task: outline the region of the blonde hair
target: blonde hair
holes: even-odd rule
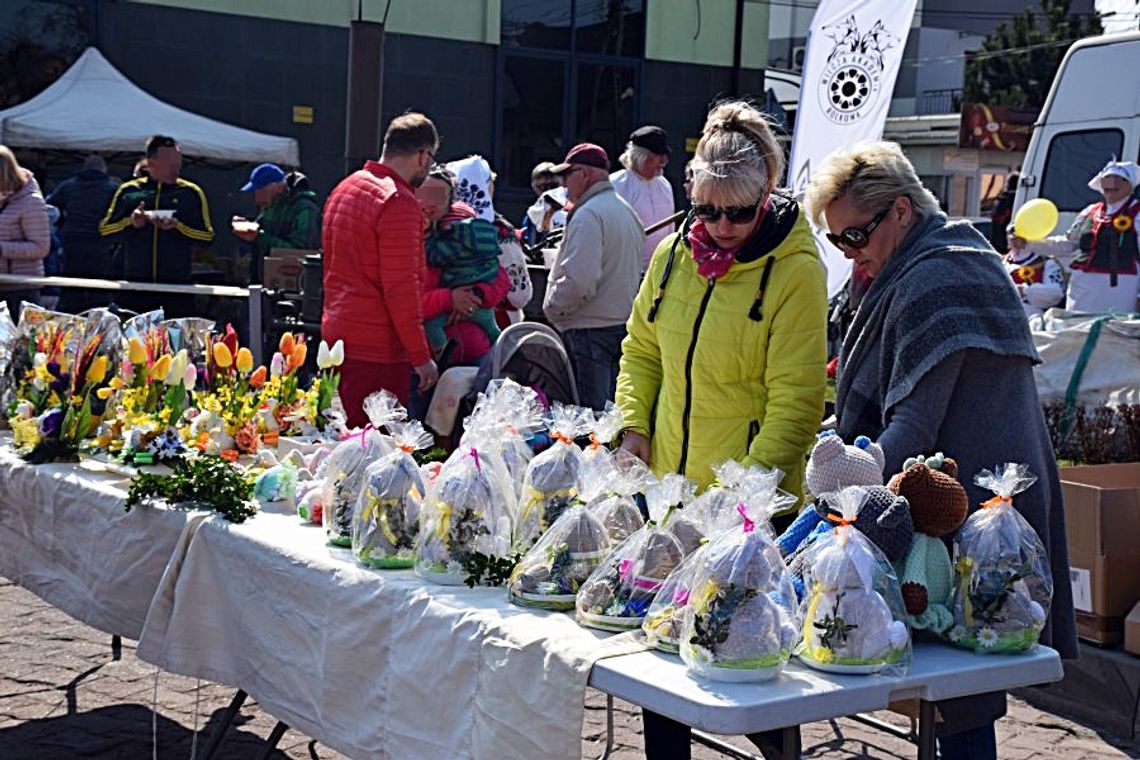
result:
[[[0,192],[15,193],[22,189],[27,181],[27,175],[18,163],[14,154],[7,146],[0,145]]]
[[[770,194],[784,173],[784,154],[773,132],[768,117],[746,101],[729,101],[714,106],[708,115],[692,164],[692,196],[696,202],[713,204],[724,207],[753,205]]]
[[[823,216],[829,204],[848,194],[856,207],[868,213],[877,213],[901,196],[907,197],[915,214],[922,219],[939,212],[939,201],[920,181],[913,165],[896,143],[881,141],[860,143],[850,148],[841,148],[831,153],[814,169],[805,193],[804,204],[809,217],[817,227],[824,227]]]

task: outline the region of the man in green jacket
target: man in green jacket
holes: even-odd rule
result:
[[[269,163],[257,166],[251,173],[249,181],[241,188],[242,192],[252,192],[255,204],[263,210],[253,222],[236,215],[231,222],[234,234],[241,239],[252,244],[253,256],[251,271],[254,281],[261,282],[263,260],[273,248],[306,249],[319,249],[321,236],[321,209],[305,175],[299,172],[286,173],[278,166]]]

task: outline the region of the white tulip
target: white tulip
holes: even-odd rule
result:
[[[344,360],[344,344],[342,339],[338,339],[332,348],[330,354],[331,366],[339,366],[343,364]]]
[[[318,368],[322,369],[329,369],[332,365],[329,348],[326,342],[323,339],[320,343],[318,351],[317,362]]]

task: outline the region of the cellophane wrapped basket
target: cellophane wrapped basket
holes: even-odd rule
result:
[[[980,473],[974,478],[976,484],[996,494],[967,519],[954,541],[955,580],[952,603],[954,623],[946,636],[954,645],[981,653],[1009,653],[1026,651],[1034,647],[1044,626],[1052,598],[1052,579],[1048,556],[1038,534],[1013,505],[1013,497],[1032,486],[1037,480],[1026,465],[1009,463]]]
[[[680,563],[684,555],[679,540],[666,528],[672,513],[693,497],[694,485],[682,476],[670,473],[648,489],[646,495],[650,517],[649,522],[618,545],[594,572],[579,591],[576,603],[576,618],[582,625],[609,630],[630,630],[640,627],[649,608],[665,579]]]
[[[371,424],[363,430],[351,435],[340,443],[322,462],[316,474],[323,484],[320,500],[322,507],[322,521],[330,544],[348,547],[352,544],[353,513],[359,497],[365,471],[372,462],[393,450],[394,445],[390,437],[380,431],[389,424],[406,418],[406,412],[392,393],[381,391],[366,397],[363,406]]]
[[[554,441],[550,448],[534,457],[527,466],[520,503],[517,533],[517,541],[519,548],[526,551],[552,525],[563,512],[578,501],[583,459],[581,450],[575,442],[575,438],[587,431],[592,423],[593,415],[592,410],[555,403],[552,407],[548,428]]]
[[[415,542],[419,532],[419,515],[425,488],[420,468],[412,455],[414,451],[430,447],[434,440],[418,421],[390,424],[394,450],[382,456],[367,467],[353,517],[352,549],[357,561],[366,566],[387,569],[413,567]]]
[[[842,517],[836,528],[818,538],[805,553],[803,566],[805,594],[801,607],[802,633],[797,655],[802,662],[814,668],[830,672],[859,674],[884,672],[894,675],[904,675],[911,659],[911,639],[899,583],[891,564],[878,548],[858,530],[858,514],[868,494],[861,487],[853,485],[836,494],[825,495],[830,507]]]

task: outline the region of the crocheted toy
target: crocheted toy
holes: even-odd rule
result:
[[[899,562],[907,556],[914,534],[914,527],[907,499],[892,492],[883,486],[864,486],[865,500],[859,512],[858,528],[892,563]],[[829,534],[840,517],[837,493],[823,495],[811,508],[820,521],[818,528],[796,553],[786,559],[792,574],[792,579],[798,595],[802,598],[804,590],[803,579],[803,567],[808,550],[819,538]]]
[[[808,547],[803,578],[808,589],[801,610],[803,623],[802,638],[797,654],[806,665],[827,671],[855,673],[873,673],[894,665],[905,666],[909,659],[909,633],[905,619],[906,612],[894,571],[884,555],[858,530],[867,518],[862,512],[862,488],[851,486],[833,497],[840,516],[840,525]]]
[[[881,447],[865,436],[857,437],[853,445],[846,445],[834,431],[828,430],[820,434],[812,450],[806,469],[806,481],[809,491],[817,498],[826,493],[837,492],[849,486],[883,486],[885,459]],[[785,557],[794,554],[821,533],[830,530],[834,525],[815,509],[805,508],[777,540],[777,545]]]
[[[888,488],[894,493],[907,498],[916,534],[904,559],[892,558],[900,581],[911,628],[943,633],[952,625],[953,617],[948,606],[953,586],[953,569],[943,537],[954,533],[962,524],[968,513],[968,499],[964,489],[957,479],[958,470],[956,461],[939,453],[929,458],[912,458],[905,461],[903,471],[891,478]]]

